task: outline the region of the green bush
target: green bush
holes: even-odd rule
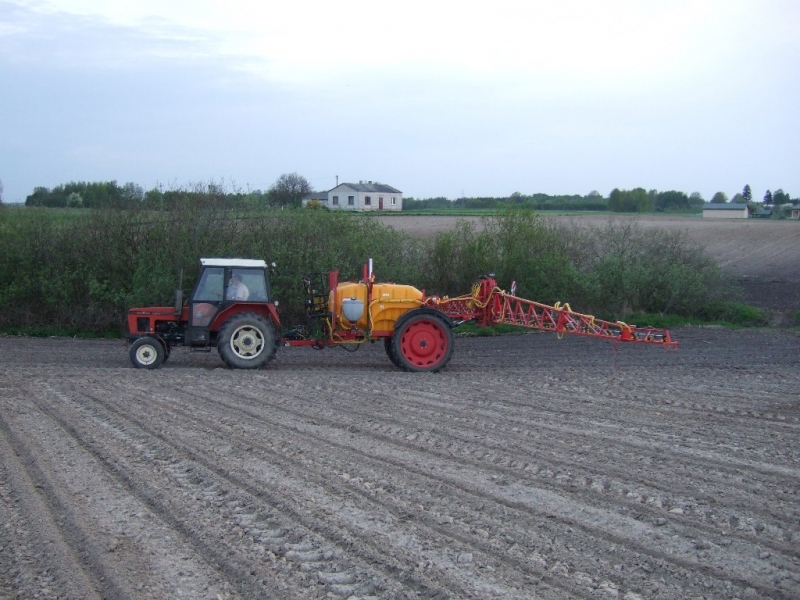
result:
[[[338,211],[232,207],[218,201],[219,189],[211,185],[172,195],[169,210],[53,209],[28,208],[0,210],[0,331],[123,332],[125,311],[132,306],[171,305],[180,269],[184,269],[184,290],[188,292],[197,278],[200,257],[260,258],[278,263],[271,282],[285,325],[297,323],[303,316],[302,275],[340,269],[340,280],[360,278],[363,263],[372,256],[379,280],[404,283],[442,295],[465,295],[480,275],[494,274],[500,286],[508,290],[513,280],[518,281],[517,295],[545,303],[568,302],[579,312],[612,314],[621,319],[633,313],[667,314],[744,323],[760,323],[764,317],[748,313],[733,285],[710,259],[682,234],[639,227],[635,223],[610,221],[604,226],[554,226],[527,208],[513,207],[483,221],[480,229],[465,220],[425,241],[409,237],[367,215]]]
[[[768,324],[768,316],[763,310],[740,303],[734,302],[713,301],[704,304],[697,309],[696,316],[707,322],[718,322],[729,323],[740,326],[763,326]]]
[[[454,230],[442,232],[428,242],[429,266],[424,275],[427,285],[441,294],[458,294],[469,290],[469,283],[482,274],[494,273],[500,285],[508,290],[513,280],[518,282],[517,295],[544,303],[569,302],[573,308],[582,312],[605,312],[623,317],[634,312],[673,314],[692,317],[706,303],[714,301],[736,301],[741,295],[735,284],[698,246],[688,240],[685,233],[640,227],[636,222],[610,220],[603,226],[551,225],[530,210],[512,208],[495,218],[486,218],[480,231],[469,223],[461,222]]]
[[[634,312],[665,313],[689,316],[696,314],[700,306],[709,301],[737,300],[740,293],[732,278],[728,276],[705,254],[700,246],[689,241],[684,232],[645,228],[634,222],[619,222],[611,220],[605,227],[593,231],[593,256],[586,264],[587,271],[596,279],[597,297],[590,303],[600,309],[624,315]]]

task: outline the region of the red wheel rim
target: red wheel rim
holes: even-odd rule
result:
[[[419,367],[432,367],[437,365],[446,355],[448,348],[448,340],[441,324],[431,320],[421,320],[412,323],[404,330],[400,342],[400,347],[404,358],[413,365]]]

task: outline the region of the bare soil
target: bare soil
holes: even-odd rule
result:
[[[787,330],[738,331],[685,327],[672,332],[681,345],[677,351],[538,333],[498,338],[458,338],[452,363],[440,374],[409,374],[393,368],[379,343],[356,352],[282,348],[266,370],[229,371],[217,355],[178,348],[157,372],[132,369],[124,341],[0,338],[0,598],[124,599],[377,598],[589,598],[635,600],[646,598],[800,598],[800,334]],[[797,311],[798,224],[677,220],[666,226],[684,227],[731,271],[764,283],[750,289],[764,304]]]
[[[800,598],[800,373],[797,362],[800,334],[786,331],[741,331],[686,327],[672,333],[682,343],[678,351],[538,333],[498,338],[458,338],[451,365],[438,375],[403,373],[392,366],[379,343],[356,352],[282,348],[266,370],[229,371],[216,353],[192,353],[179,348],[157,372],[131,368],[123,341],[0,338],[0,598],[621,598]]]

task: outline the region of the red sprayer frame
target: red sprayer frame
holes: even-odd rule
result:
[[[440,311],[455,321],[474,321],[481,326],[504,324],[564,334],[568,333],[625,342],[634,342],[658,344],[674,350],[679,343],[672,340],[668,330],[630,325],[620,321],[610,322],[572,311],[568,304],[550,306],[509,294],[499,288],[494,278],[484,277],[473,286],[472,294],[451,298],[430,297],[426,299],[426,305]]]

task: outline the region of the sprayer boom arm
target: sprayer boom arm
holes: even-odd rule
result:
[[[484,277],[474,286],[471,294],[452,298],[428,298],[427,303],[455,321],[473,321],[482,326],[504,324],[564,334],[573,334],[625,342],[636,342],[657,344],[670,348],[677,348],[678,342],[672,340],[668,330],[630,325],[620,321],[612,322],[598,319],[593,316],[572,311],[569,305],[557,303],[552,306],[521,298],[507,293],[499,288],[492,277]]]

